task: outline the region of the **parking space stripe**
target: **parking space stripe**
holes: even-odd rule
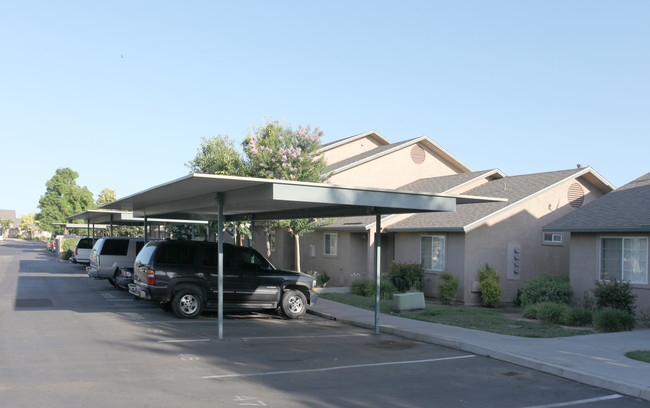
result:
[[[294,370],[267,372],[263,372],[240,374],[232,374],[209,376],[204,376],[203,379],[218,379],[237,378],[263,376],[275,375],[294,374],[331,371],[360,368],[375,367],[399,365],[416,364],[462,359],[475,357],[475,355],[463,355],[465,356],[460,356],[432,359],[405,361],[388,362],[380,363],[364,364],[343,366],[314,369]]]
[[[571,401],[566,402],[549,404],[533,406],[525,407],[523,408],[550,408],[570,406],[578,405],[608,400],[620,398],[623,396],[618,394],[616,394],[606,396],[587,399]]]
[[[374,336],[374,334],[363,334],[334,335],[297,336],[271,336],[249,337],[244,337],[240,339],[244,341],[255,340],[283,339],[296,339],[319,338],[329,338],[352,337],[363,337]]]
[[[193,342],[208,342],[211,340],[209,339],[180,339],[178,340],[161,340],[157,342],[160,343],[174,343]]]

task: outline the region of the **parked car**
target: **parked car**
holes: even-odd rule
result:
[[[145,243],[143,238],[109,237],[105,237],[97,240],[92,249],[90,255],[90,262],[86,269],[89,276],[94,279],[106,279],[114,286],[116,286],[116,280],[119,274],[119,267],[132,267],[137,254],[143,247]]]
[[[71,263],[76,263],[88,265],[90,264],[90,254],[92,250],[93,246],[96,241],[96,238],[87,237],[83,237],[79,239],[76,245],[73,255],[70,259]]]
[[[191,241],[158,241],[148,243],[137,256],[134,265],[134,281],[129,286],[129,292],[137,297],[157,302],[165,310],[172,310],[179,318],[193,318],[201,314],[204,310],[217,308],[218,294],[218,243]],[[288,318],[299,318],[304,315],[309,304],[314,304],[318,297],[315,287],[316,282],[311,276],[297,272],[279,270],[254,249],[224,244],[223,301],[224,309],[234,310],[251,309],[277,309],[279,306]]]

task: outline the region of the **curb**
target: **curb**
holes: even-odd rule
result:
[[[650,387],[643,388],[633,386],[604,377],[566,368],[558,365],[520,356],[520,355],[504,352],[465,342],[455,339],[411,332],[401,329],[380,325],[380,332],[408,339],[441,346],[482,356],[509,363],[584,384],[640,399],[650,401]],[[346,324],[374,331],[374,325],[346,319],[340,319],[326,313],[310,310],[309,313],[323,318],[337,321]]]

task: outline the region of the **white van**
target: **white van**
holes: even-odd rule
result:
[[[106,237],[98,239],[94,245],[90,254],[90,265],[85,269],[89,276],[94,279],[107,279],[111,284],[115,286],[115,280],[118,276],[120,272],[120,267],[127,268],[132,268],[137,255],[144,245],[144,238]]]

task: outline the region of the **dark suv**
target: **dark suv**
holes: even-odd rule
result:
[[[148,243],[139,253],[134,264],[134,282],[128,285],[130,293],[141,298],[158,302],[163,310],[171,310],[180,318],[194,318],[206,309],[217,308],[218,290],[218,244],[209,242],[187,241],[157,241]],[[286,271],[275,269],[263,256],[253,249],[224,244],[223,303],[225,309],[276,309],[280,306],[285,315],[291,318],[300,318],[306,311],[308,304],[314,304],[318,297],[315,287],[315,281],[311,276],[297,272]]]

